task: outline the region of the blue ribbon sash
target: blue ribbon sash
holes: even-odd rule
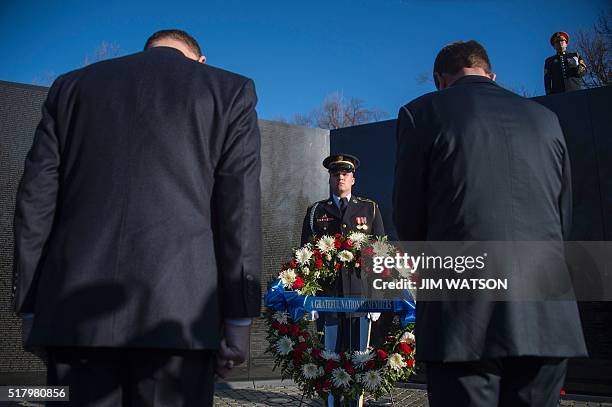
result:
[[[403,327],[415,321],[416,313],[416,303],[411,299],[374,299],[308,296],[299,295],[294,291],[286,291],[280,279],[277,279],[272,285],[265,296],[264,301],[265,306],[280,311],[288,311],[294,321],[300,320],[304,314],[312,311],[325,312],[392,312],[400,315],[400,320]]]

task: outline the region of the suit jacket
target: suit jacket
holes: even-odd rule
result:
[[[16,312],[36,314],[29,344],[34,345],[217,349],[222,319],[259,316],[260,308],[261,235],[260,230],[260,139],[255,108],[257,98],[252,80],[193,61],[174,48],[158,47],[116,59],[100,62],[59,77],[50,89],[18,192],[15,219],[14,299]]]
[[[559,241],[569,236],[572,204],[569,156],[556,114],[541,105],[507,91],[489,79],[481,76],[465,76],[445,90],[424,95],[401,108],[398,116],[397,153],[394,192],[394,219],[400,239],[410,241]],[[450,302],[418,302],[416,327],[419,359],[431,361],[464,361],[511,356],[537,356],[566,357],[587,355],[576,304],[572,301],[540,302]],[[525,274],[538,270],[520,270]]]
[[[377,204],[372,200],[352,195],[343,217],[332,197],[316,202],[307,209],[302,228],[301,246],[310,241],[313,236],[329,235],[333,236],[338,233],[347,234],[352,231],[356,231],[377,236],[385,236],[384,227],[381,214]],[[359,271],[342,272],[337,279],[329,285],[324,285],[320,296],[335,296],[342,295],[346,297],[360,297],[364,295]]]

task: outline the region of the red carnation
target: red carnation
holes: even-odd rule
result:
[[[376,365],[375,360],[370,360],[364,364],[364,367],[369,370],[375,369],[376,367]]]
[[[311,356],[315,359],[321,359],[321,349],[317,348],[314,348],[311,352]]]
[[[343,366],[344,370],[351,375],[353,375],[355,372],[353,366],[351,362],[346,362]]]
[[[326,391],[330,390],[331,389],[331,385],[332,385],[330,381],[331,380],[326,380],[323,384],[323,390]]]
[[[560,393],[561,395],[565,395],[566,393],[566,391],[562,389],[561,389]]]
[[[400,353],[407,355],[410,355],[412,352],[413,351],[411,347],[405,342],[401,342],[399,345],[399,349]]]
[[[379,360],[383,361],[387,359],[388,357],[388,353],[381,349],[380,349],[376,351],[378,352],[377,353]]]
[[[318,249],[314,249],[313,251],[313,255],[316,257],[321,257],[321,251]]]
[[[384,268],[383,273],[382,271],[382,276],[385,278],[391,277],[392,273],[390,268]]]
[[[409,358],[407,362],[407,366],[408,368],[412,368],[413,364],[414,366],[415,360],[414,358]]]
[[[297,266],[295,261],[293,260],[291,260],[289,264],[290,268],[296,268],[296,266]]]
[[[323,265],[323,260],[319,258],[315,260],[315,269],[321,269]]]
[[[334,266],[334,268],[336,271],[340,269],[341,268],[341,264],[339,263],[335,263]]]
[[[300,331],[298,335],[299,336],[304,337],[302,338],[307,339],[309,337],[309,333],[306,331]]]
[[[373,247],[369,246],[362,249],[362,254],[365,256],[372,256],[374,253]]]
[[[338,239],[339,239],[343,236],[339,233],[337,233],[336,235],[335,233],[335,238]]]
[[[288,334],[289,330],[289,327],[285,324],[281,324],[278,330],[280,334],[284,335]]]
[[[273,328],[278,330],[280,326],[280,323],[279,322],[275,320],[276,321],[273,321],[271,325],[272,325]]]
[[[293,354],[293,359],[294,363],[301,363],[304,352],[306,349],[308,345],[306,342],[300,342],[302,343],[298,343],[294,349]]]
[[[304,281],[300,276],[296,276],[296,277],[292,285],[293,290],[294,289],[299,289],[303,287]]]
[[[341,249],[342,247],[342,242],[340,240],[336,239],[334,242],[334,247],[337,249]]]
[[[300,329],[299,325],[295,324],[294,324],[290,326],[289,331],[290,335],[292,336],[296,336],[299,334],[300,330]]]
[[[325,364],[324,368],[326,372],[330,372],[334,369],[338,367],[339,365],[336,361],[332,360],[328,360]]]
[[[348,250],[350,250],[352,247],[352,243],[348,238],[344,243],[344,248]]]

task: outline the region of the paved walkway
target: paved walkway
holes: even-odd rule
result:
[[[302,399],[302,395],[291,381],[277,381],[239,382],[222,383],[217,386],[214,401],[215,407],[253,406],[257,407],[266,406],[272,406],[299,407],[314,406],[323,407],[322,400]],[[406,385],[396,387],[393,393],[394,405],[398,407],[428,407],[426,390],[423,385]],[[566,395],[559,405],[563,407],[612,407],[612,398],[601,398],[572,395]],[[0,407],[43,407],[42,403],[30,403],[0,402]]]
[[[301,406],[324,406],[321,400],[304,399],[296,386],[289,381],[261,381],[259,382],[231,382],[218,385],[215,395],[214,405],[219,407],[250,406]],[[428,407],[427,394],[424,385],[407,385],[396,387],[393,393],[394,405],[398,407]],[[563,407],[612,407],[612,398],[602,398],[573,395],[565,395],[559,405]]]
[[[287,381],[282,382],[278,381],[271,381],[269,382],[234,382],[218,386],[215,395],[214,405],[219,407],[238,406],[301,406],[323,406],[322,400],[302,399],[302,395],[296,386]],[[395,406],[408,407],[414,407],[427,406],[427,398],[426,391],[421,388],[410,387],[412,388],[397,387],[393,393],[393,399]]]

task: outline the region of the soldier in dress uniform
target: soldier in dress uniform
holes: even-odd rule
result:
[[[581,78],[586,72],[586,65],[584,61],[578,53],[570,52],[566,52],[567,46],[569,42],[569,35],[565,32],[556,32],[551,37],[550,42],[557,52],[554,56],[547,58],[545,62],[544,73],[545,90],[547,95],[550,94],[567,92],[582,89]]]
[[[323,165],[329,172],[330,197],[314,203],[307,209],[303,224],[301,240],[302,246],[313,238],[325,235],[347,234],[354,230],[367,234],[381,236],[385,234],[381,213],[376,202],[352,194],[352,188],[355,183],[355,172],[360,163],[357,157],[347,154],[332,154],[323,161]],[[368,344],[370,325],[369,319],[376,320],[381,314],[373,313],[366,316],[362,314],[352,314],[352,317],[347,317],[342,313],[322,313],[317,322],[317,329],[324,332],[324,341],[326,349],[336,351],[352,349],[364,351]],[[359,270],[342,270],[334,281],[324,285],[320,296],[341,297],[365,297]],[[330,396],[329,405],[334,405],[334,400]],[[335,400],[336,406],[339,400]]]

